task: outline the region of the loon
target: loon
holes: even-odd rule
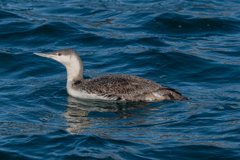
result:
[[[187,99],[186,97],[182,96],[179,92],[174,89],[164,86],[158,84],[148,79],[145,79],[137,76],[121,74],[114,74],[106,75],[91,79],[83,79],[83,65],[82,61],[77,52],[71,49],[62,49],[51,53],[34,53],[36,55],[56,60],[65,66],[67,71],[67,86],[66,84],[68,94],[73,97],[83,99],[103,99],[107,100],[128,101],[137,101],[135,102],[144,101],[151,101],[172,100],[181,101]]]

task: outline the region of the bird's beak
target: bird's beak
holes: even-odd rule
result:
[[[55,56],[51,54],[39,53],[33,53],[36,55],[43,57],[54,59]]]

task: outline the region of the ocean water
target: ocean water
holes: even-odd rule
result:
[[[74,0],[63,1],[57,0],[48,1],[44,0],[0,0],[0,7],[0,159],[6,160],[11,159],[17,160],[26,159],[125,159],[202,159],[206,160],[227,159],[240,159],[240,71],[240,2],[235,0],[172,0],[166,1],[158,0],[84,0],[80,1]],[[173,101],[147,102],[118,102],[94,101],[76,99],[68,95],[66,91],[66,71],[64,66],[53,60],[36,56],[34,52],[47,53],[66,48],[75,49],[84,61],[84,78],[92,78],[109,74],[130,74],[150,79],[160,84],[176,89],[191,100],[178,102]]]

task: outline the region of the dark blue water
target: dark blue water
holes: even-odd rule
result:
[[[240,70],[240,1],[228,0],[198,0],[193,2],[189,0],[149,1],[105,0],[61,1],[57,0],[53,1],[1,0],[0,7],[0,159],[108,159],[205,159],[240,159]],[[150,79],[160,84],[175,88],[190,100],[181,102],[165,101],[151,103],[117,102],[78,100],[67,95],[66,88],[66,72],[64,66],[55,61],[33,55],[34,52],[51,52],[66,48],[75,49],[84,61],[84,78],[92,78],[108,74],[130,74]]]

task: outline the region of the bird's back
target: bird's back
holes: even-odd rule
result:
[[[145,101],[168,100],[184,100],[185,98],[177,91],[171,88],[164,86],[158,84],[150,80],[135,76],[130,75],[118,74],[111,74],[91,79],[87,79],[79,81],[77,81],[73,84],[73,88],[74,88],[80,91],[84,91],[88,93],[89,94],[96,94],[97,96],[101,96],[105,98],[115,100],[138,101]]]

